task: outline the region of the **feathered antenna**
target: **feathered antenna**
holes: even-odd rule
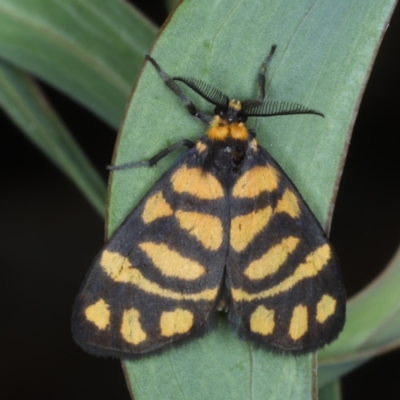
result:
[[[214,87],[202,81],[195,78],[189,77],[175,77],[174,80],[182,82],[188,86],[202,97],[208,101],[213,105],[222,107],[224,109],[228,108],[229,102],[229,98],[223,93]]]
[[[247,100],[242,103],[242,113],[249,117],[255,116],[262,117],[278,116],[287,115],[310,114],[318,115],[324,117],[324,114],[318,111],[297,103],[286,102],[282,101],[269,101],[261,103],[256,101]]]

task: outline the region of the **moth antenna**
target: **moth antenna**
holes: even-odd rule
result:
[[[277,116],[290,115],[309,114],[318,115],[324,118],[324,114],[316,110],[300,104],[296,103],[280,101],[269,101],[261,103],[254,101],[250,101],[248,100],[242,103],[242,110],[243,114],[249,117],[264,117]]]
[[[229,102],[229,98],[223,93],[211,85],[192,77],[175,77],[174,80],[179,81],[184,83],[202,97],[208,101],[213,105],[221,107],[225,109],[228,108]]]

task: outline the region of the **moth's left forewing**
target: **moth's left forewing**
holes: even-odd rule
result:
[[[228,223],[226,197],[223,188],[216,178],[202,169],[203,161],[197,149],[190,149],[152,188],[100,252],[76,300],[72,322],[74,338],[86,351],[101,355],[112,355],[120,357],[135,357],[161,348],[173,342],[200,335],[210,329],[216,321],[215,311],[217,307],[224,271],[226,248],[228,241],[225,228]]]
[[[264,149],[255,146],[247,157],[244,172],[233,187],[230,200],[231,217],[230,244],[227,261],[227,283],[231,293],[231,303],[229,307],[229,319],[236,327],[242,337],[251,339],[271,349],[300,353],[315,350],[334,340],[343,328],[345,317],[345,302],[346,298],[336,255],[323,230],[290,180],[278,165]]]

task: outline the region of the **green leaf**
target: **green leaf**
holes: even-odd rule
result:
[[[9,116],[32,141],[38,147],[77,185],[98,212],[103,216],[105,211],[105,202],[106,192],[104,183],[71,135],[58,117],[33,79],[14,67],[0,60],[0,104]]]
[[[98,1],[62,0],[0,0],[0,54],[1,58],[33,74],[62,91],[90,109],[100,117],[115,127],[119,124],[133,81],[145,54],[155,36],[156,28],[137,11],[122,0],[96,0]]]
[[[267,84],[269,99],[295,101],[324,112],[325,119],[309,116],[263,119],[258,126],[258,138],[290,176],[321,223],[327,227],[332,210],[332,206],[357,108],[378,46],[393,6],[393,1],[375,1],[317,2],[304,0],[231,2],[227,0],[205,0],[201,2],[186,1],[179,6],[159,37],[152,55],[170,75],[190,75],[209,82],[232,97],[242,99],[256,96],[256,78],[261,63],[273,43],[279,46],[270,67]],[[205,337],[159,355],[134,362],[124,362],[124,368],[135,399],[171,398],[255,399],[276,398],[316,398],[313,356],[308,355],[301,357],[280,356],[266,352],[238,339],[223,321],[217,330]],[[120,134],[115,164],[148,158],[172,143],[183,138],[195,140],[204,133],[205,127],[191,118],[176,97],[163,84],[152,67],[148,65],[143,71],[127,110]],[[108,225],[110,232],[114,231],[127,214],[176,158],[175,154],[168,157],[153,168],[134,169],[113,174]],[[193,96],[200,108],[211,108]]]

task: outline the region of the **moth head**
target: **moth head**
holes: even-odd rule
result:
[[[242,111],[242,102],[235,100],[230,100],[227,107],[222,107],[218,105],[215,107],[214,114],[219,117],[224,121],[229,124],[238,123],[243,123],[247,121],[247,117]]]

